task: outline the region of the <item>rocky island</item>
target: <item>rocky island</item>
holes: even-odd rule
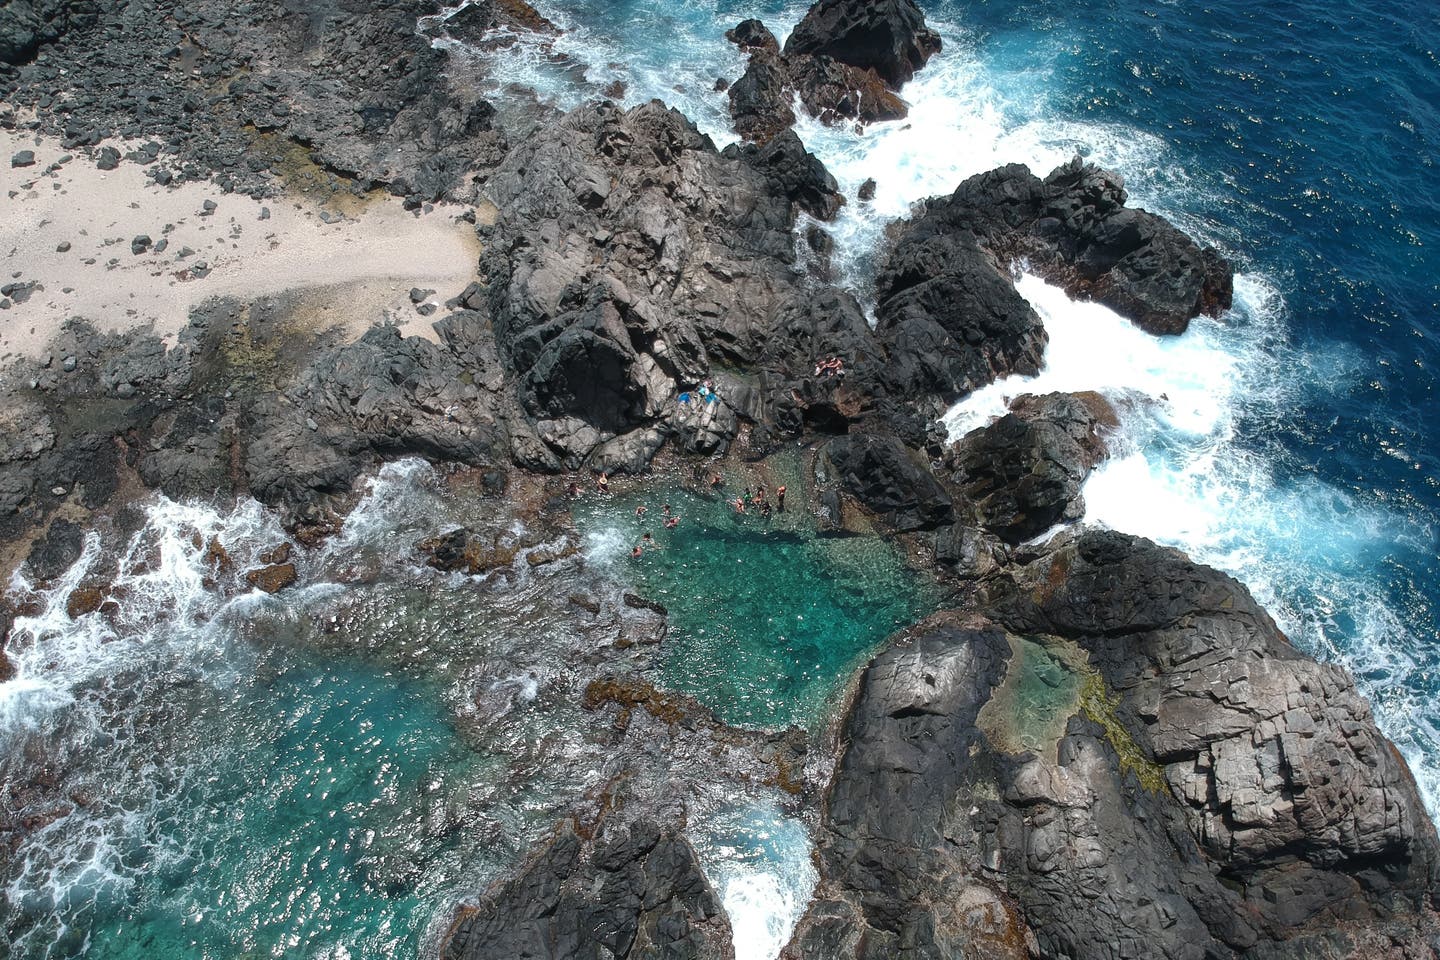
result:
[[[278,522],[260,551],[196,531],[192,550],[214,596],[282,595],[387,577],[359,561],[326,575],[321,561],[383,465],[420,457],[478,506],[434,535],[388,545],[412,567],[496,597],[552,575],[540,603],[565,619],[567,678],[548,693],[589,745],[568,786],[542,804],[548,827],[492,830],[513,845],[458,902],[437,903],[426,953],[452,959],[736,957],[732,919],[690,831],[694,814],[722,784],[765,793],[810,831],[816,883],[779,955],[786,958],[1430,957],[1439,942],[1440,845],[1413,778],[1346,671],[1296,649],[1242,584],[1167,547],[1084,524],[1084,480],[1108,455],[1118,410],[1094,392],[1015,396],[1004,416],[951,442],[937,418],[978,388],[1043,367],[1046,326],[1012,281],[1016,263],[1164,338],[1232,306],[1232,265],[1163,218],[1130,205],[1122,178],[1079,159],[1048,172],[1013,164],[966,180],[891,226],[869,290],[835,280],[828,227],[850,198],[795,131],[798,109],[827,124],[895,122],[906,115],[905,88],[942,46],[913,0],[820,0],[783,43],[754,19],[730,32],[746,63],[726,94],[740,142],[721,148],[675,108],[599,97],[567,111],[472,81],[451,45],[553,44],[564,28],[518,0],[478,0],[455,11],[430,1],[12,0],[0,14],[0,86],[7,244],[0,446],[0,690],[46,683],[45,618],[109,625],[106,645],[134,643],[129,579],[166,561],[106,547],[144,536],[148,502],[263,505]],[[635,583],[609,598],[590,582],[578,505],[600,478],[659,507],[658,483],[716,503],[763,508],[806,518],[787,537],[887,542],[936,598],[843,677],[821,723],[744,723],[717,700],[673,687],[658,666],[677,612]],[[0,864],[29,858],[36,837],[101,802],[71,782],[71,755],[7,712]],[[507,745],[520,694],[495,694],[500,668],[471,648],[453,724]],[[361,608],[303,607],[327,656],[362,644]],[[15,902],[3,919],[22,956],[82,955],[37,941],[37,910]],[[84,212],[90,191],[129,191],[113,227]],[[281,261],[329,265],[287,274]]]

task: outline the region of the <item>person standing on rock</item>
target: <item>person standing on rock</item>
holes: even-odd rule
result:
[[[776,492],[778,509],[781,513],[785,511],[785,502],[786,486],[782,484],[778,487]]]

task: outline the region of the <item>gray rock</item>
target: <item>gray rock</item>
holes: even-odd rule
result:
[[[925,465],[896,438],[869,434],[850,434],[830,440],[821,450],[829,467],[828,474],[862,504],[882,517],[897,532],[931,529],[949,522],[953,515],[951,499]]]
[[[36,162],[34,151],[26,149],[18,152],[13,155],[11,159],[11,168],[21,168],[33,166]]]
[[[131,249],[133,255],[141,255],[149,251],[152,245],[152,239],[147,235],[139,235],[131,240]]]
[[[56,252],[61,253],[68,253],[72,248],[70,241],[61,241],[56,248]]]
[[[111,146],[104,146],[97,154],[97,159],[96,164],[98,169],[106,171],[113,170],[118,167],[121,157],[119,151],[115,148]]]
[[[985,427],[973,431],[957,443],[947,460],[954,472],[951,479],[961,489],[980,526],[1013,544],[1039,535],[1057,523],[1077,521],[1085,512],[1080,490],[1091,469],[1105,453],[1101,431],[1116,426],[1115,413],[1100,395],[1053,394],[1042,397],[1021,397],[1014,402],[1014,411]]]

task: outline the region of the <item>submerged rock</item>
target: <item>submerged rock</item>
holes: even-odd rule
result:
[[[293,563],[285,562],[250,570],[245,575],[245,579],[248,584],[266,593],[274,594],[296,582],[297,570]]]

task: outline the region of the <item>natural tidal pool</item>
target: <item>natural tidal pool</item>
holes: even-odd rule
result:
[[[834,697],[888,636],[936,608],[939,593],[922,575],[908,568],[896,548],[877,537],[820,535],[805,491],[791,470],[786,511],[763,516],[755,505],[738,514],[731,503],[752,481],[737,473],[716,493],[699,494],[659,480],[602,497],[590,495],[574,509],[588,557],[623,567],[648,598],[668,609],[670,632],[661,652],[665,685],[694,696],[730,724],[768,728],[822,725],[835,710]],[[666,502],[681,519],[674,529],[665,529],[662,510]],[[637,558],[630,555],[648,531],[656,544]],[[643,517],[634,512],[641,504],[648,509]]]
[[[659,479],[573,500],[574,533],[530,531],[507,505],[446,486],[431,468],[409,461],[383,469],[338,536],[315,552],[297,552],[299,583],[272,598],[247,590],[240,576],[284,535],[269,512],[250,502],[229,513],[157,499],[142,530],[127,541],[92,536],[76,567],[46,589],[16,579],[6,592],[28,603],[9,644],[20,674],[0,686],[0,774],[5,782],[0,920],[10,957],[27,958],[400,957],[432,950],[456,900],[474,893],[520,858],[604,774],[609,726],[579,706],[588,676],[651,661],[654,681],[694,695],[730,722],[771,727],[819,724],[834,713],[835,695],[885,637],[930,609],[935,594],[876,537],[819,536],[797,477],[785,513],[735,515],[728,504]],[[691,823],[706,869],[735,918],[739,956],[768,960],[786,940],[814,885],[808,835],[765,795],[717,783]],[[510,570],[481,578],[420,566],[414,543],[459,524],[566,558],[532,567],[520,550]],[[564,598],[581,593],[615,609],[628,588],[669,607],[670,633],[661,646],[615,662],[585,611]],[[65,607],[74,588],[101,577],[117,606],[72,618]],[[629,551],[648,529],[657,543],[635,560]],[[218,571],[210,541],[223,543],[232,566]],[[681,522],[666,530],[660,506],[668,501]],[[576,555],[543,537],[579,544]]]

